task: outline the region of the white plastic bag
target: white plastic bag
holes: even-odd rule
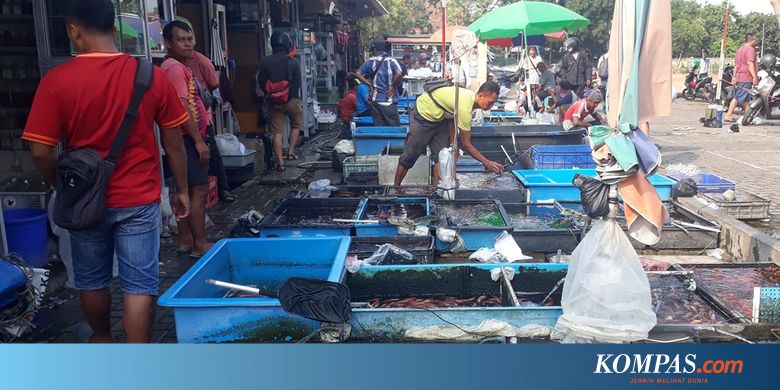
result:
[[[239,141],[235,135],[231,134],[219,134],[215,136],[216,142],[221,155],[241,155],[245,154],[246,149]]]
[[[441,228],[437,228],[436,231],[436,235],[439,240],[445,243],[451,243],[455,242],[457,235],[457,231],[451,229]]]
[[[495,249],[506,261],[511,262],[526,260],[530,260],[533,258],[523,254],[522,250],[517,244],[514,238],[510,233],[503,231],[496,241],[495,245]]]
[[[456,181],[453,172],[453,168],[455,161],[451,146],[447,148],[443,148],[439,153],[439,170],[441,181],[438,187],[440,188],[438,191],[441,197],[448,200],[454,199],[455,195]]]
[[[312,198],[319,199],[329,198],[332,191],[336,189],[335,187],[331,186],[330,180],[326,179],[322,179],[313,182],[309,184],[308,188],[309,192],[309,196]]]
[[[334,146],[334,150],[338,153],[347,154],[351,155],[355,153],[354,142],[349,140],[341,140]]]
[[[646,339],[650,330],[656,325],[656,317],[653,310],[649,282],[639,259],[628,238],[615,220],[597,220],[591,230],[573,252],[564,286],[562,300],[563,315],[559,317],[552,338],[565,343],[582,342],[610,342],[614,343],[631,342]]]

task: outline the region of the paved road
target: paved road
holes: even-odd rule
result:
[[[698,118],[703,117],[707,105],[701,101],[693,102],[678,100],[673,104],[673,113],[671,117],[655,119],[651,124],[651,136],[656,143],[662,147],[664,165],[675,163],[696,164],[702,171],[715,173],[736,183],[737,187],[772,201],[771,213],[780,219],[780,122],[775,126],[740,126],[740,133],[731,133],[727,127],[720,129],[703,127]]]

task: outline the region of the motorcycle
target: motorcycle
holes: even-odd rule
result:
[[[706,101],[710,101],[714,100],[716,91],[713,83],[712,82],[712,77],[708,76],[702,78],[695,73],[699,68],[693,67],[688,73],[685,80],[685,85],[681,95],[687,100],[692,101],[699,97],[700,97]]]
[[[721,100],[724,107],[728,107],[731,101],[736,95],[736,87],[732,83],[734,69],[734,65],[727,65],[724,69],[721,78]]]
[[[780,119],[780,73],[775,62],[773,66],[766,68],[762,67],[757,74],[759,80],[758,84],[750,91],[751,99],[748,109],[742,118],[741,124],[744,126],[751,124],[755,119],[759,115],[768,120],[776,120]]]

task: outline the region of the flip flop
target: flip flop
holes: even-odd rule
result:
[[[284,165],[280,165],[276,167],[276,171],[279,172],[285,172],[286,170],[286,166]]]
[[[292,161],[294,161],[298,159],[298,156],[295,154],[288,154],[285,158],[285,160]]]
[[[236,197],[233,195],[228,191],[224,191],[222,194],[222,201],[227,203],[231,203],[236,201]]]
[[[732,119],[734,118],[730,119],[725,119],[722,121],[726,122],[731,123],[736,123],[736,119]]]

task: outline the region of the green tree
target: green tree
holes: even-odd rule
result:
[[[607,51],[614,8],[615,0],[571,0],[566,2],[566,7],[589,19],[592,23],[584,28],[576,31],[572,31],[570,35],[579,38],[582,43],[584,48],[593,56],[598,56]]]

